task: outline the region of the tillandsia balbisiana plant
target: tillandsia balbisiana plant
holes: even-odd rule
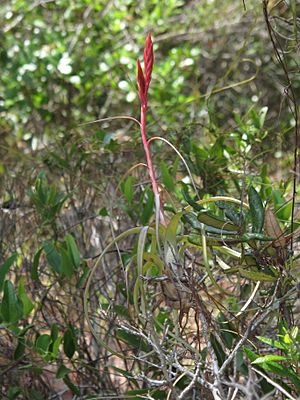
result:
[[[148,92],[151,80],[153,66],[154,62],[154,58],[153,45],[150,33],[148,33],[146,40],[143,59],[144,59],[144,72],[143,72],[139,59],[137,59],[137,81],[140,103],[141,107],[140,112],[140,125],[142,141],[146,157],[147,165],[154,195],[155,201],[156,206],[159,211],[160,220],[163,225],[166,224],[162,205],[160,201],[159,191],[157,182],[155,176],[151,155],[150,150],[150,143],[147,138],[146,127],[146,119],[148,103]]]

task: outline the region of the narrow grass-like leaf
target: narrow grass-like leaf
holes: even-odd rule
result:
[[[280,341],[265,337],[261,336],[257,336],[257,340],[258,339],[264,343],[268,344],[273,347],[276,348],[284,350],[286,349],[286,346],[281,342]]]
[[[223,219],[214,215],[207,211],[202,211],[198,213],[197,217],[200,222],[206,225],[208,225],[218,229],[228,231],[232,231],[236,233],[238,232],[238,227],[231,222],[230,221],[226,221]]]
[[[109,243],[100,255],[97,261],[91,271],[87,281],[84,293],[84,314],[90,330],[99,343],[112,354],[116,355],[121,358],[124,358],[124,356],[121,352],[119,353],[109,346],[106,341],[102,339],[98,332],[95,330],[93,325],[89,316],[89,292],[93,277],[99,266],[101,266],[101,262],[108,251],[118,242],[127,238],[131,235],[139,234],[143,227],[136,227],[126,231],[122,233]],[[149,227],[149,232],[151,235],[155,235],[155,230]]]
[[[223,261],[217,254],[216,256],[216,260],[218,264],[223,270],[227,270],[231,268],[228,264]]]
[[[177,241],[177,231],[182,215],[182,213],[178,213],[173,216],[166,229],[165,235],[164,246],[164,258],[166,266],[170,268],[176,273],[177,269],[176,265],[178,261],[177,256],[178,256]]]
[[[286,366],[284,365],[279,364],[274,361],[269,361],[267,362],[258,363],[258,365],[264,369],[264,370],[278,375],[283,377],[290,378],[292,382],[300,392],[300,379],[296,373]],[[254,364],[257,360],[256,358],[256,360],[251,363]]]
[[[277,277],[263,273],[264,272],[249,271],[244,269],[240,269],[239,271],[242,276],[250,280],[254,281],[258,281],[273,282],[277,280]]]
[[[158,268],[160,273],[163,273],[164,265],[163,261],[160,258],[152,249],[152,246],[151,249],[149,253],[144,253],[144,259],[150,262],[150,261],[155,264]]]
[[[243,349],[245,353],[251,362],[255,361],[259,356],[260,355],[258,355],[250,349],[248,347],[244,346]]]
[[[126,330],[120,328],[120,329],[117,330],[117,337],[128,344],[129,345],[134,349],[140,350],[141,351],[148,352],[152,349],[151,348],[142,338],[135,334]]]
[[[181,154],[176,148],[173,144],[170,143],[167,139],[160,137],[153,137],[148,140],[149,145],[153,140],[160,140],[164,142],[170,146],[176,153],[179,157],[183,163],[187,171],[192,184],[195,192],[197,195],[197,188],[195,184],[194,180],[189,167],[183,156]]]
[[[196,211],[200,211],[203,210],[203,206],[199,205],[197,202],[193,200],[189,194],[187,185],[182,182],[181,181],[182,187],[182,188],[181,192],[185,201]]]
[[[173,216],[166,229],[165,236],[165,243],[168,243],[173,246],[174,249],[176,249],[177,243],[177,239],[176,241],[177,235],[177,231],[179,224],[181,218],[183,214],[182,212],[178,213],[177,213]]]
[[[206,235],[204,227],[204,224],[202,224],[202,236],[201,234],[202,242],[203,258],[206,271],[212,283],[219,292],[226,293],[226,289],[225,291],[217,282],[212,273],[208,258],[208,251],[206,239]]]
[[[209,233],[215,234],[220,236],[220,240],[223,240],[223,236],[231,235],[235,235],[238,233],[235,231],[228,230],[212,227],[214,226],[206,225],[198,220],[197,216],[193,213],[191,212],[187,212],[189,213],[184,214],[182,218],[184,222],[185,222],[191,225],[191,227],[200,232],[202,232],[202,229]]]
[[[271,361],[284,361],[288,360],[288,358],[283,356],[277,355],[267,355],[265,356],[259,357],[255,359],[252,363],[253,364],[258,364],[267,363]]]
[[[261,233],[245,233],[245,234],[241,236],[241,241],[245,242],[254,241],[252,240],[269,241],[273,241],[275,238],[267,236]]]
[[[144,317],[146,316],[145,297],[143,282],[140,277],[143,275],[143,265],[145,246],[148,231],[149,227],[145,225],[142,229],[139,235],[137,250],[137,274],[138,274],[134,289],[134,303],[135,309],[138,316],[140,314],[139,307],[139,299],[141,303],[141,310]]]
[[[135,383],[136,386],[138,386],[138,385],[137,381],[136,381],[131,373],[126,370],[120,368],[113,365],[107,365],[106,368],[109,368],[120,374],[125,377],[130,379],[130,381]]]
[[[190,235],[181,237],[181,240],[185,241],[189,245],[193,247],[200,248],[202,248],[202,237],[199,235],[192,234]],[[224,243],[224,239],[220,238],[220,242],[218,239],[206,238],[206,244],[209,246],[219,246]]]

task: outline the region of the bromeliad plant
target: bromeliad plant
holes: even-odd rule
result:
[[[163,225],[167,224],[166,223],[163,210],[163,205],[161,208],[158,186],[155,176],[150,149],[150,142],[147,138],[146,127],[146,121],[148,102],[148,92],[151,80],[153,66],[154,60],[153,45],[150,33],[149,33],[146,40],[144,51],[144,72],[143,72],[139,59],[137,59],[137,81],[140,103],[141,106],[140,111],[140,122],[141,136],[146,158],[149,175],[151,182],[155,200],[156,207],[158,211],[158,214]]]
[[[107,366],[127,379],[130,388],[127,395],[144,395],[153,398],[184,399],[190,393],[209,399],[234,398],[239,390],[241,399],[247,399],[251,390],[259,396],[267,394],[272,388],[257,384],[260,378],[258,373],[256,382],[250,373],[251,367],[247,358],[243,359],[243,347],[268,317],[271,324],[273,315],[277,313],[288,320],[288,308],[286,302],[297,290],[291,286],[293,278],[289,271],[291,259],[287,250],[291,236],[284,235],[274,213],[265,207],[261,194],[250,183],[247,200],[224,196],[205,196],[199,200],[196,186],[187,163],[177,149],[165,139],[157,137],[148,139],[146,131],[146,119],[148,104],[148,95],[154,60],[152,39],[148,33],[144,51],[144,72],[137,59],[137,81],[141,111],[140,121],[129,117],[139,124],[148,170],[156,205],[155,222],[149,226],[137,226],[122,233],[113,239],[101,253],[89,275],[84,294],[84,306],[86,319],[92,333],[107,352],[108,360],[112,354],[120,358],[118,366],[111,363]],[[159,139],[171,146],[187,169],[189,183],[180,182],[182,191],[177,190],[165,168],[161,171],[164,186],[175,191],[176,201],[167,208],[160,200],[159,186],[156,179],[149,144],[155,139]],[[240,377],[247,375],[251,388],[239,386]],[[122,250],[120,243],[126,243],[127,251]],[[129,365],[134,365],[133,371],[129,371]],[[180,204],[180,210],[176,209],[176,204]]]

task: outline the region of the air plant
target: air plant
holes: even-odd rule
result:
[[[163,211],[163,206],[160,200],[158,185],[155,177],[153,165],[150,150],[150,140],[147,139],[146,128],[146,118],[148,103],[148,90],[150,85],[153,66],[154,62],[154,58],[153,45],[150,33],[148,33],[145,44],[143,59],[144,59],[144,73],[138,58],[137,60],[137,81],[140,103],[141,108],[140,115],[140,126],[142,141],[146,157],[146,161],[154,195],[157,213],[159,215],[160,221],[163,225],[166,225],[165,219]]]

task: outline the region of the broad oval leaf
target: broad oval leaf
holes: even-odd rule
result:
[[[58,354],[59,350],[59,347],[61,343],[62,339],[62,338],[60,335],[55,341],[51,343],[49,348],[49,352],[51,352],[51,356],[54,358],[56,358]]]
[[[75,352],[76,348],[76,340],[73,333],[71,329],[67,329],[64,334],[63,339],[63,348],[65,353],[70,360],[73,356]]]
[[[55,272],[59,274],[61,273],[61,257],[59,253],[57,251],[53,243],[51,242],[45,242],[43,246],[44,250],[46,254],[47,261],[48,263]]]
[[[71,234],[67,234],[69,235],[66,235],[65,240],[67,244],[68,251],[71,256],[74,265],[77,269],[80,265],[81,261],[80,253],[79,251],[76,243],[75,240]]]
[[[123,193],[125,197],[129,204],[131,204],[133,200],[134,193],[133,184],[133,178],[132,176],[128,176],[124,184],[122,185]]]
[[[26,346],[25,345],[25,341],[23,337],[19,337],[17,346],[14,352],[13,356],[14,360],[17,360],[21,358],[25,353]]]
[[[11,266],[13,265],[17,258],[17,253],[15,253],[9,257],[0,267],[0,290],[1,292],[3,290],[3,286],[6,274],[7,274]]]
[[[1,314],[5,322],[11,323],[15,323],[22,318],[23,312],[23,306],[15,291],[13,284],[7,280],[4,284],[4,292],[1,307]]]
[[[273,212],[268,208],[267,208],[265,212],[265,219],[264,224],[265,232],[270,236],[276,238],[276,239],[273,244],[275,247],[279,247],[283,249],[284,249],[286,245],[286,241],[281,228],[280,227],[278,222]]]
[[[143,206],[142,213],[140,217],[142,224],[144,225],[148,223],[152,214],[153,214],[154,198],[153,192],[151,191],[146,192],[147,198],[146,202]]]
[[[18,287],[18,296],[21,301],[23,305],[23,316],[26,317],[30,314],[34,307],[34,305],[28,296],[25,289],[24,281],[24,277],[21,277]]]
[[[58,369],[56,374],[56,378],[60,379],[64,378],[67,374],[71,372],[72,371],[63,364],[61,364]]]
[[[250,211],[252,226],[252,232],[255,233],[261,233],[264,223],[264,209],[261,198],[253,186],[250,186],[249,189],[248,193],[249,201]]]
[[[42,246],[35,254],[33,260],[32,267],[30,273],[31,279],[34,280],[38,280],[38,269],[40,257],[43,250],[43,248]]]
[[[48,352],[49,347],[51,342],[51,336],[47,334],[41,334],[37,339],[35,343],[35,346],[38,352],[42,355],[46,355]]]
[[[63,248],[61,248],[61,253],[60,251],[61,259],[61,273],[68,278],[71,278],[74,272],[74,267],[73,262],[71,258],[71,254],[66,250]]]

